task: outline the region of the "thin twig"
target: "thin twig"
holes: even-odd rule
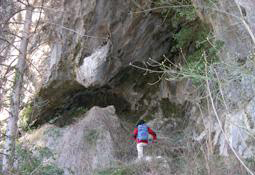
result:
[[[59,26],[59,27],[72,32],[79,35],[79,36],[84,37],[96,39],[102,39],[106,40],[109,38],[105,37],[99,37],[90,35],[82,34],[78,32],[73,29],[66,27],[62,25],[50,22],[46,22],[46,23],[54,25]]]
[[[64,13],[64,10],[59,10],[54,8],[43,6],[34,6],[32,7],[37,8],[42,9],[40,8],[44,9],[54,11],[57,13],[61,13],[59,12]]]
[[[32,175],[37,171],[38,171],[41,166],[43,166],[44,163],[48,161],[49,161],[50,158],[49,158],[45,161],[43,161],[29,174]]]
[[[240,5],[235,1],[234,1],[236,4],[239,10],[241,16],[240,20],[241,20],[244,26],[248,32],[252,40],[254,45],[255,45],[255,37],[250,27],[247,23],[245,19],[244,18]]]
[[[37,30],[37,28],[38,28],[41,17],[43,9],[44,4],[44,0],[42,0],[42,4],[40,10],[39,18],[36,25],[34,32],[35,34]]]
[[[135,14],[142,13],[150,11],[159,10],[157,9],[172,8],[182,8],[193,7],[193,5],[165,5],[167,6],[163,6],[152,8],[147,9],[140,11],[129,12],[131,13],[129,14]]]
[[[235,2],[241,14],[241,17],[230,13],[223,10],[213,8],[209,7],[205,7],[197,6],[199,8],[204,9],[208,9],[214,11],[219,12],[226,15],[233,17],[241,21],[243,24],[245,28],[249,34],[254,44],[255,44],[255,37],[250,27],[244,19],[243,15],[242,14],[240,6],[238,5],[236,1]]]
[[[138,69],[146,71],[150,73],[163,73],[166,71],[159,71],[153,70],[146,68],[141,67],[133,64],[131,63],[129,63],[129,65]]]
[[[143,9],[138,2],[135,1],[137,0],[131,0],[131,1],[134,5],[140,9]]]

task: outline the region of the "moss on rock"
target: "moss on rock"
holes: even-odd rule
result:
[[[31,105],[27,105],[26,108],[25,106],[21,112],[21,114],[19,120],[19,125],[23,130],[27,130],[29,126],[30,116],[31,118],[32,112],[32,107]]]

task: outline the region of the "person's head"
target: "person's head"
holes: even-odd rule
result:
[[[136,126],[138,126],[146,123],[145,122],[144,120],[143,120],[139,120]]]

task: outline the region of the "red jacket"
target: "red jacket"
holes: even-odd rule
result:
[[[133,134],[134,138],[135,139],[137,143],[142,143],[140,142],[144,143],[147,143],[148,145],[148,140],[141,140],[137,139],[138,130],[137,126],[134,130]],[[157,138],[156,134],[152,129],[148,127],[148,131],[150,135],[151,134],[153,138],[153,140],[157,140]]]

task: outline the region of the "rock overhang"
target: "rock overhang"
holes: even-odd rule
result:
[[[128,67],[130,62],[141,62],[145,61],[149,58],[153,58],[157,59],[163,54],[167,52],[170,46],[169,40],[170,35],[166,25],[162,24],[161,18],[153,14],[133,13],[131,12],[138,10],[131,2],[124,1],[116,2],[111,0],[107,1],[87,1],[82,3],[74,1],[66,2],[61,2],[59,6],[65,10],[62,15],[54,15],[49,13],[48,19],[55,23],[62,21],[64,27],[54,29],[55,37],[52,38],[52,51],[49,60],[48,72],[46,80],[43,85],[39,90],[38,97],[44,101],[49,102],[39,110],[44,112],[38,112],[38,117],[47,111],[54,111],[65,104],[66,101],[76,94],[80,94],[83,92],[105,92],[104,87],[109,87],[114,88],[112,82],[113,78],[116,84],[120,72]],[[106,94],[115,94],[106,92]]]

